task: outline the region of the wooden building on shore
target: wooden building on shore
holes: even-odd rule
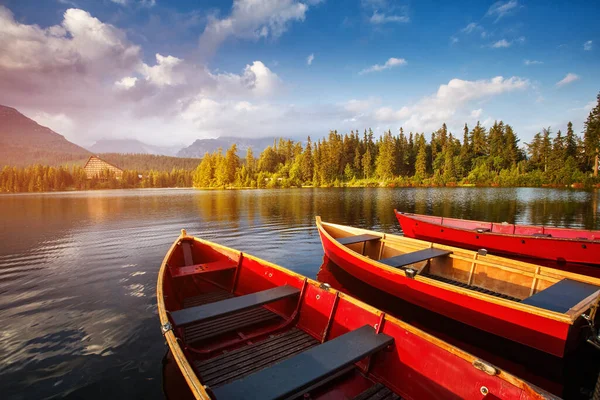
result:
[[[107,162],[103,160],[98,157],[93,155],[92,157],[91,155],[83,168],[87,176],[87,179],[91,179],[95,178],[100,180],[107,179],[114,177],[117,179],[121,179],[123,175],[123,170],[114,165]]]

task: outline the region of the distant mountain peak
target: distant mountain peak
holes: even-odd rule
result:
[[[204,139],[197,139],[189,146],[180,150],[177,154],[178,157],[189,157],[202,158],[207,152],[210,153],[217,151],[220,147],[224,152],[235,143],[238,148],[238,154],[244,156],[248,148],[251,148],[255,154],[262,152],[267,147],[272,145],[276,139],[275,137],[253,138],[244,138],[229,136],[223,136],[223,137]]]
[[[14,108],[0,105],[0,165],[12,165],[21,166],[35,163],[52,164],[58,164],[82,159],[90,155],[88,151],[70,142],[63,136],[27,117]]]
[[[181,149],[181,146],[160,146],[148,144],[136,139],[100,139],[87,149],[97,154],[102,153],[138,154],[147,154],[173,156]]]

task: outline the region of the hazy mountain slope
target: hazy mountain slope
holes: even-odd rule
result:
[[[54,165],[80,161],[91,155],[87,150],[68,141],[61,135],[23,115],[14,108],[0,105],[0,165],[11,165],[22,166],[36,163]]]
[[[257,156],[267,147],[273,145],[275,138],[273,137],[261,138],[247,138],[225,137],[221,137],[216,139],[199,139],[197,140],[189,146],[181,150],[177,154],[178,157],[203,157],[206,152],[212,153],[222,147],[223,153],[233,144],[237,144],[239,156],[244,157],[249,146],[250,148],[251,146],[255,156]]]
[[[175,156],[181,148],[180,146],[158,146],[150,145],[135,139],[102,139],[97,141],[91,146],[87,148],[95,154],[102,153],[140,154],[147,154],[171,156]]]

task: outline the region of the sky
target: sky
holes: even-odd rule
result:
[[[471,127],[479,121],[489,127],[496,119],[511,124],[524,143],[544,127],[564,131],[569,120],[580,135],[584,121],[595,102],[600,88],[600,7],[596,1],[576,0],[569,2],[524,0],[441,2],[437,1],[347,0],[233,0],[0,0],[0,104],[11,106],[84,147],[100,139],[135,139],[154,145],[187,146],[195,140],[220,136],[318,138],[335,129],[343,133],[370,128],[378,135],[387,130],[426,133],[427,137],[444,123],[461,138],[465,122]]]

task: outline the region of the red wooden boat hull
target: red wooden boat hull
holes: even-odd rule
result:
[[[395,211],[396,216],[401,226],[405,236],[422,240],[475,250],[483,248],[495,254],[549,260],[558,262],[579,263],[595,265],[600,265],[600,231],[585,231],[560,228],[546,228],[542,227],[472,221],[403,213]],[[549,234],[553,237],[536,237],[531,235],[536,234]],[[478,228],[491,230],[491,232],[477,232]],[[512,234],[515,230],[520,234]],[[577,239],[583,237],[587,239]]]
[[[476,298],[464,293],[449,290],[415,280],[400,274],[394,274],[377,267],[358,257],[353,257],[336,241],[319,229],[319,233],[326,256],[338,266],[355,277],[376,288],[432,311],[488,332],[551,354],[560,357],[564,356],[569,346],[572,331],[578,330],[579,326],[533,314]]]
[[[357,364],[368,372],[353,375],[340,382],[332,381],[333,389],[317,397],[335,399],[353,397],[348,395],[371,385],[370,378],[382,383],[405,399],[423,399],[427,398],[446,399],[480,399],[484,397],[499,399],[549,399],[553,396],[438,339],[361,302],[279,266],[216,244],[187,236],[185,232],[173,245],[162,263],[157,286],[158,311],[162,327],[170,326],[163,333],[175,360],[195,398],[206,400],[213,398],[202,381],[202,373],[197,374],[193,365],[195,355],[182,340],[178,327],[171,330],[169,313],[179,309],[184,298],[215,289],[210,282],[214,282],[238,295],[242,295],[285,285],[301,289],[299,312],[294,326],[321,341],[330,340],[365,325],[374,326],[377,331],[395,338],[393,344]],[[179,253],[179,240],[193,240],[197,257],[203,250],[218,258],[226,257],[237,264],[237,269],[211,271],[210,280],[196,272],[183,276],[172,274],[182,267],[183,256]],[[266,307],[282,317],[288,316],[296,307],[290,302]],[[220,350],[215,354],[203,353],[199,359],[207,360],[226,353]],[[247,333],[242,337],[232,349],[244,346],[248,338]],[[257,393],[248,393],[248,398],[258,398]],[[260,327],[263,336],[272,334]],[[256,336],[252,342],[259,343],[263,339]],[[265,385],[276,385],[278,382],[265,382]],[[216,340],[226,341],[225,337]]]

